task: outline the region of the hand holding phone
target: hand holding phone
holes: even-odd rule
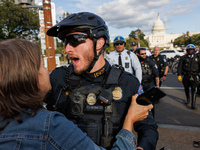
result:
[[[152,104],[160,99],[165,96],[166,96],[166,92],[165,94],[161,89],[156,87],[153,87],[151,88],[137,97],[136,102],[141,105],[147,105]]]

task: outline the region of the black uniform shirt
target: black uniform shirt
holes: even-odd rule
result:
[[[112,93],[113,93],[113,97],[114,103],[116,110],[114,110],[118,113],[118,117],[122,118],[113,124],[118,124],[118,128],[117,130],[118,132],[121,128],[123,124],[124,119],[128,109],[133,95],[142,93],[142,88],[137,78],[131,74],[127,72],[124,72],[124,74],[121,79],[119,83],[115,88]],[[158,139],[157,125],[155,122],[151,112],[150,112],[148,116],[145,120],[136,122],[134,125],[134,129],[138,134],[139,141],[138,139],[138,146],[142,147],[146,150],[152,150],[156,148],[156,144]],[[67,68],[65,67],[59,67],[54,70],[50,75],[50,79],[52,87],[52,90],[49,92],[45,101],[47,104],[48,109],[52,109],[52,105],[56,103],[59,94],[61,94],[61,96],[59,100],[59,103],[65,102],[66,100],[67,95],[64,91],[60,92],[66,85],[66,76]],[[107,61],[106,60],[106,65],[102,68],[94,73],[83,74],[78,77],[81,77],[81,81],[80,86],[95,84],[97,84],[102,85],[104,80],[111,68],[111,67]],[[71,63],[70,76],[74,73],[73,69],[73,65]],[[91,114],[91,116],[96,116],[92,114]],[[115,136],[115,132],[113,136]],[[103,113],[102,116],[103,118]]]
[[[144,74],[146,73],[142,72],[143,73],[143,77],[142,77],[143,79],[145,75],[153,76],[152,75],[155,77],[159,77],[158,67],[157,66],[151,59],[147,58],[146,58],[143,63],[140,64],[143,66],[144,66],[145,70],[149,69],[151,70],[147,72],[151,72],[151,74]],[[143,72],[143,69],[142,70]]]
[[[177,72],[178,76],[185,74],[194,74],[199,73],[200,69],[199,64],[200,66],[200,59],[199,57],[200,55],[196,54],[192,55],[185,54],[187,55],[185,55],[181,57],[180,57],[178,66],[178,70]]]
[[[159,72],[159,77],[161,78],[164,74],[164,70],[167,65],[168,67],[168,64],[166,60],[163,56],[159,55],[156,57],[154,57],[154,55],[150,56],[149,58],[154,61],[157,65]]]

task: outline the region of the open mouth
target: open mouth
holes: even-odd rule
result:
[[[71,60],[74,65],[75,65],[79,62],[79,58],[77,57],[70,57]]]

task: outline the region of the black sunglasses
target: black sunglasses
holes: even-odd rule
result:
[[[117,43],[114,45],[123,45],[123,43]]]
[[[146,53],[142,53],[139,55],[146,55]]]
[[[87,38],[88,38],[88,35],[80,34],[72,34],[65,37],[65,48],[67,45],[68,44],[71,46],[75,47],[79,45],[80,44],[85,43]]]

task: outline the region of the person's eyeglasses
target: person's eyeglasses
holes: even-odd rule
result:
[[[85,43],[87,38],[88,38],[88,35],[80,34],[72,34],[65,37],[65,48],[67,45],[68,44],[74,47],[78,46],[80,44]]]
[[[118,46],[119,45],[123,45],[123,43],[117,43],[114,45]]]
[[[146,55],[146,53],[142,53],[139,55]]]

